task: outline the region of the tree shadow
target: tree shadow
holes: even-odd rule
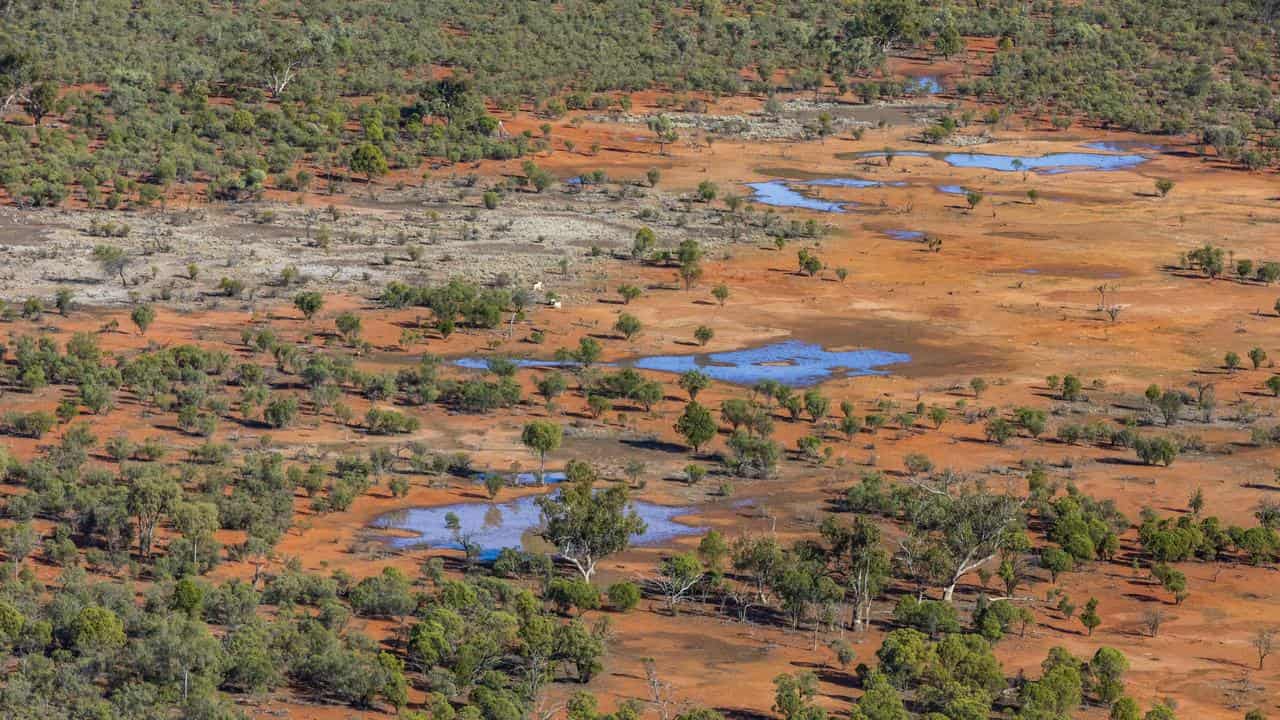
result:
[[[1103,457],[1095,459],[1099,464],[1121,465],[1132,466],[1149,467],[1149,466],[1137,459],[1114,457]]]
[[[637,449],[657,451],[673,454],[684,454],[690,452],[687,447],[671,442],[658,439],[624,439],[620,441],[629,447]]]
[[[746,708],[733,708],[721,706],[716,708],[716,711],[720,713],[728,720],[777,720],[772,715]]]
[[[1205,656],[1199,656],[1196,659],[1210,663],[1220,665],[1238,668],[1250,672],[1257,672],[1258,668],[1254,665],[1227,658],[1217,658]]]
[[[789,662],[791,666],[813,671],[820,681],[852,689],[859,689],[861,686],[854,675],[848,672],[842,672],[824,663],[797,660]]]

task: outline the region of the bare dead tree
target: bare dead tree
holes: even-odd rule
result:
[[[662,680],[658,674],[656,666],[656,660],[652,658],[643,658],[643,663],[645,671],[646,682],[650,695],[650,703],[657,709],[660,720],[670,720],[673,703],[671,684]]]
[[[1165,612],[1159,608],[1154,608],[1144,611],[1143,618],[1143,624],[1146,628],[1150,637],[1156,637],[1162,624],[1166,617]]]
[[[1258,670],[1262,670],[1264,665],[1265,659],[1274,652],[1276,643],[1277,631],[1275,628],[1259,628],[1255,632],[1251,640],[1252,645],[1256,651],[1258,656]]]

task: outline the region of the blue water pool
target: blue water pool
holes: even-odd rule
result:
[[[516,486],[533,486],[538,484],[537,472],[522,472],[512,476],[499,473],[497,474],[512,481]],[[564,472],[546,472],[543,481],[544,484],[556,484],[562,482],[567,478]],[[475,474],[474,480],[479,483],[483,483],[492,473],[481,472]]]
[[[884,234],[894,239],[911,241],[915,240],[919,240],[923,238],[925,234],[921,231],[905,230],[896,230],[892,229],[883,231]]]
[[[829,351],[818,345],[794,340],[790,340],[751,349],[707,354],[655,356],[638,359],[634,364],[636,368],[675,373],[699,370],[717,380],[749,386],[763,380],[773,380],[794,387],[806,387],[822,382],[834,376],[851,376],[883,374],[885,366],[909,362],[911,358],[907,354],[867,349],[844,351]]]
[[[914,79],[914,83],[909,90],[914,94],[930,95],[937,94],[942,92],[942,86],[936,76],[922,76]]]
[[[756,202],[767,205],[783,207],[793,207],[818,211],[840,213],[845,212],[845,204],[817,199],[806,196],[789,186],[786,182],[778,180],[763,182],[747,183],[747,187],[751,188],[754,194],[752,199]]]
[[[966,189],[959,185],[947,185],[941,185],[937,186],[937,190],[946,194],[957,195],[966,195]]]
[[[578,363],[571,361],[545,360],[522,358],[523,359],[510,358],[511,362],[520,368],[571,368],[576,367]],[[455,366],[475,370],[488,370],[489,357],[465,357],[453,360]]]
[[[984,169],[1005,172],[1032,171],[1044,174],[1054,174],[1077,171],[1098,170],[1117,170],[1136,166],[1149,160],[1146,156],[1139,154],[1107,154],[1076,152],[1050,153],[1039,157],[956,152],[946,153],[928,153],[917,151],[892,152],[895,157],[930,157],[941,160],[956,168]],[[884,151],[860,153],[860,157],[885,157]]]
[[[773,180],[765,182],[747,183],[754,193],[753,200],[762,204],[784,207],[794,207],[825,212],[844,212],[850,206],[857,203],[827,201],[807,196],[794,187],[796,186],[850,188],[860,189],[882,187],[887,183],[852,177],[830,177],[808,180]],[[906,182],[892,182],[887,184],[896,187],[906,186]]]
[[[858,178],[836,177],[799,182],[798,184],[813,186],[841,187],[852,188],[862,188],[877,187],[882,186],[880,182]]]
[[[645,370],[675,373],[698,369],[715,379],[736,384],[751,385],[762,380],[773,380],[795,387],[804,387],[822,382],[834,376],[850,376],[882,374],[884,366],[909,362],[911,358],[907,354],[868,349],[845,351],[828,351],[818,345],[794,340],[788,340],[760,347],[724,352],[704,354],[651,356],[615,363],[598,363],[600,367],[632,367]],[[574,363],[564,363],[548,360],[523,359],[511,361],[520,367],[572,367]],[[482,370],[487,368],[487,359],[483,357],[465,357],[452,361],[459,367]],[[886,233],[902,233],[901,239],[919,239],[924,234],[903,230]]]
[[[470,541],[481,548],[480,559],[486,561],[494,560],[502,549],[549,550],[536,534],[541,522],[541,512],[535,501],[537,496],[529,496],[503,503],[459,503],[445,506],[412,508],[382,515],[371,524],[377,529],[392,529],[414,533],[413,537],[387,537],[386,542],[396,548],[424,546],[434,548],[463,549],[458,537],[468,535]],[[635,500],[632,505],[647,525],[646,532],[631,541],[637,545],[655,545],[679,537],[703,533],[705,528],[679,523],[674,518],[690,514],[691,508],[666,506]],[[459,529],[457,533],[446,526],[446,517],[451,513],[458,517]]]

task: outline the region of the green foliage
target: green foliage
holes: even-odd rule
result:
[[[321,293],[313,291],[308,291],[297,294],[294,299],[294,306],[303,314],[307,321],[311,321],[324,305],[324,298]]]
[[[1170,466],[1177,457],[1180,451],[1179,445],[1174,439],[1163,436],[1151,437],[1139,436],[1134,442],[1134,447],[1139,459],[1145,464]]]
[[[154,321],[156,316],[156,311],[151,305],[143,304],[135,307],[131,312],[130,318],[141,334],[145,334]]]
[[[600,593],[589,582],[579,579],[555,578],[548,585],[545,595],[547,600],[554,604],[560,613],[568,614],[571,609],[576,609],[579,613],[600,608]]]
[[[539,479],[540,484],[545,474],[545,459],[547,454],[559,448],[563,439],[563,428],[558,424],[549,421],[535,420],[526,424],[522,430],[521,441],[524,446],[538,455],[540,464]]]
[[[805,671],[794,674],[781,674],[774,678],[775,694],[775,701],[772,709],[786,720],[824,720],[827,716],[825,710],[813,704],[818,692],[817,677],[812,672]]]
[[[641,321],[633,315],[626,313],[621,313],[614,324],[613,329],[625,339],[629,341],[634,339],[639,333],[643,327]]]
[[[556,495],[538,497],[537,502],[542,514],[543,524],[540,533],[543,538],[557,548],[561,556],[578,570],[584,581],[589,582],[599,560],[627,548],[632,538],[643,533],[647,526],[629,504],[628,489],[623,485],[612,485],[593,494],[596,473],[588,466],[571,464],[566,473],[571,479]]]
[[[640,589],[636,584],[626,581],[622,581],[609,585],[607,593],[610,604],[614,610],[625,613],[630,611],[636,607],[641,597]]]
[[[714,438],[718,431],[718,426],[710,411],[692,399],[685,407],[675,424],[674,428],[686,441],[691,447],[695,453],[700,451],[701,447]]]
[[[895,607],[893,616],[896,623],[914,628],[934,637],[942,633],[952,633],[960,631],[960,624],[955,608],[949,603],[929,599],[917,600],[914,596],[908,595],[902,598]]]

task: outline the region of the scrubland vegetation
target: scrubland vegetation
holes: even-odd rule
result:
[[[1260,720],[1274,690],[1276,626],[1263,611],[1280,552],[1276,347],[1280,250],[1267,240],[1280,152],[1280,6],[1272,0],[1043,2],[506,0],[242,2],[0,0],[0,202],[0,293],[0,716],[26,720],[394,716],[419,720],[861,719],[1165,720],[1202,714]],[[1113,130],[1176,146],[1150,166],[1083,181],[1033,172],[940,174],[930,154],[889,145],[979,140],[1074,145]],[[795,356],[758,364],[792,380],[734,378],[723,354],[796,335],[828,348],[907,348],[909,360],[802,379]],[[797,166],[819,156],[878,179],[854,202],[837,181],[830,209],[782,213],[743,192],[746,175],[809,178]],[[485,507],[483,528],[447,513],[447,546],[400,545],[391,512],[439,506]],[[49,233],[71,232],[94,277],[61,268],[23,275]],[[513,548],[481,542],[522,500],[538,515]],[[236,249],[217,264],[174,233],[198,221],[229,228],[207,246]],[[677,510],[680,532],[649,541],[644,503]],[[246,228],[275,233],[281,267],[264,271]],[[787,121],[802,132],[773,143],[727,129]],[[887,245],[873,239],[919,221],[918,242]],[[922,101],[918,75],[946,74],[942,96]],[[108,288],[125,303],[94,308],[88,288]],[[582,246],[546,238],[575,222]],[[334,243],[378,250],[338,257]]]

